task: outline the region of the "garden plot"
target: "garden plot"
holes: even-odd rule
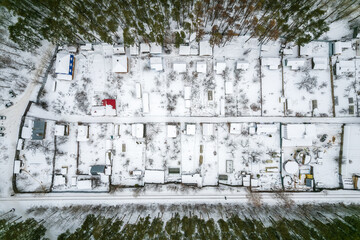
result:
[[[235,39],[230,43],[223,47],[214,47],[214,63],[221,60],[226,62],[227,69],[223,75],[223,81],[232,82],[233,90],[231,94],[227,94],[225,98],[225,114],[228,116],[257,116],[261,115],[260,90],[260,65],[259,63],[260,49],[257,41],[253,39],[246,42],[247,38],[245,37],[240,37]],[[245,69],[235,69],[236,63],[241,61],[245,61],[250,65]]]
[[[187,134],[185,129],[181,137],[181,165],[182,173],[185,174],[189,174],[200,173],[200,166],[199,162],[200,152],[200,146],[201,136],[200,134],[201,130],[200,125],[196,125],[195,134],[193,135]],[[186,129],[186,125],[185,123],[185,127]]]
[[[24,146],[23,150],[20,150],[19,157],[23,164],[20,174],[16,174],[16,186],[18,191],[23,192],[40,192],[49,191],[52,183],[53,167],[54,153],[55,155],[54,137],[53,128],[56,122],[50,121],[46,121],[46,129],[45,138],[42,140],[38,140],[24,139]]]
[[[261,71],[262,73],[262,112],[263,116],[284,116],[284,103],[281,102],[282,92],[282,81],[281,70],[271,70],[266,67],[262,67]]]
[[[335,188],[339,187],[339,161],[338,163],[341,140],[341,124],[294,124],[292,132],[297,132],[301,133],[302,137],[297,136],[290,140],[290,135],[294,135],[294,133],[289,134],[289,130],[287,130],[283,127],[284,134],[283,137],[283,169],[284,185],[285,189],[292,190],[308,191],[317,188]],[[305,129],[306,134],[304,135],[301,129]]]
[[[179,125],[173,124],[170,125],[175,126],[176,130],[175,132],[176,136],[171,134],[168,128],[168,124],[146,124],[146,161],[145,168],[149,170],[167,170],[167,168],[181,168],[181,136],[179,133]]]
[[[341,74],[338,73],[334,74],[334,86],[335,106],[336,116],[358,116],[359,113],[358,108],[358,103],[359,99],[358,96],[360,77],[360,64],[358,60],[354,58],[353,63],[356,68],[351,71]],[[334,69],[336,68],[336,62],[342,60],[335,57],[333,57]]]
[[[239,130],[235,133],[230,133],[228,124],[222,124],[218,126],[219,146],[219,174],[228,174],[228,181],[224,183],[235,185],[239,185],[250,186],[250,182],[246,185],[245,180],[243,182],[243,178],[246,175],[251,175],[252,182],[251,187],[255,190],[268,190],[281,188],[281,184],[279,171],[280,153],[279,126],[270,124],[274,130],[270,133],[259,132],[256,134],[249,134],[249,128],[253,128],[253,126],[245,123],[239,123]],[[233,163],[233,168],[227,166],[229,160]]]
[[[90,167],[94,165],[105,165],[109,164],[106,160],[106,154],[107,148],[106,140],[109,140],[114,133],[112,124],[89,124],[89,141],[79,141],[79,157],[78,170],[79,174],[89,174]]]
[[[126,186],[143,185],[142,176],[144,172],[145,168],[145,144],[143,138],[134,138],[131,133],[132,131],[132,126],[129,124],[118,125],[120,128],[120,132],[119,130],[120,137],[114,140],[114,145],[115,153],[113,157],[112,168],[112,175],[111,177],[113,185],[124,185]]]
[[[66,179],[66,186],[54,186],[57,190],[64,187],[65,189],[71,187],[71,178],[77,175],[77,149],[78,151],[76,138],[77,128],[77,124],[71,123],[69,126],[69,136],[56,136],[56,147],[57,149],[55,157],[55,175],[64,175]]]
[[[306,67],[295,70],[290,69],[290,67],[284,67],[284,81],[285,95],[287,103],[287,115],[292,116],[312,116],[323,117],[332,116],[332,104],[331,93],[330,74],[329,69],[325,70],[319,70],[311,69],[311,59],[306,59]]]
[[[201,166],[201,171],[203,179],[203,181],[202,185],[205,186],[210,186],[217,185],[218,183],[218,164],[217,141],[217,127],[218,126],[214,125],[214,130],[212,134],[207,136],[203,136],[202,139],[201,144],[202,148],[200,151],[200,158],[199,162]]]

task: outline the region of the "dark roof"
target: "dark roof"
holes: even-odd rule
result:
[[[169,168],[168,171],[169,169],[169,174],[179,174],[180,172],[180,168]]]
[[[32,140],[43,140],[45,137],[46,122],[39,120],[34,120],[34,124],[32,134]]]
[[[105,165],[96,165],[92,166],[90,171],[91,175],[98,175],[98,173],[105,173]]]
[[[223,174],[219,174],[219,177],[218,175],[219,180],[228,180],[228,175]]]

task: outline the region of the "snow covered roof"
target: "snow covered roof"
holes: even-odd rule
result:
[[[288,125],[284,125],[284,133],[283,146],[287,147],[302,146],[312,146],[312,142],[316,137],[316,126],[313,124],[286,124]]]
[[[352,177],[354,170],[353,170],[350,162],[348,161],[352,160],[356,165],[356,160],[360,160],[360,150],[359,146],[360,138],[360,125],[352,124],[348,124],[344,126],[344,132],[343,151],[343,155],[345,162],[345,164],[343,164],[344,173],[345,177]]]
[[[156,43],[150,43],[150,53],[153,54],[161,54],[162,52],[162,46],[161,46]]]
[[[200,51],[200,56],[212,56],[213,52],[212,48],[209,42],[207,41],[201,41],[199,45]]]
[[[125,51],[125,47],[122,45],[116,45],[114,46],[113,47],[113,53],[116,54],[123,54],[127,53]]]
[[[90,43],[86,43],[85,45],[81,45],[80,48],[81,50],[86,51],[91,51],[92,49],[92,44]]]
[[[139,54],[139,50],[138,46],[134,45],[132,46],[130,46],[130,55],[135,56],[137,56]]]
[[[149,53],[150,51],[150,45],[146,43],[141,43],[140,46],[140,52],[143,53]]]
[[[184,99],[186,100],[190,100],[191,98],[191,88],[192,87],[188,86],[184,88]]]
[[[65,127],[64,125],[60,125],[56,124],[55,127],[55,131],[54,135],[57,136],[64,136],[65,134]]]
[[[300,46],[300,56],[308,56],[312,54],[312,46],[309,44],[305,44],[304,46]]]
[[[136,138],[143,138],[144,136],[144,124],[132,124],[132,136]]]
[[[233,82],[229,81],[226,81],[225,84],[225,94],[232,94],[233,92]]]
[[[78,141],[88,141],[89,139],[89,135],[88,130],[89,132],[89,127],[85,125],[78,125],[77,140]]]
[[[54,178],[54,184],[52,185],[57,186],[61,186],[65,185],[65,176],[61,175],[55,175]]]
[[[284,168],[287,173],[292,174],[296,174],[298,172],[299,168],[299,166],[297,162],[295,161],[288,161],[284,163]]]
[[[190,55],[190,46],[181,45],[179,49],[179,55],[184,56],[186,56]]]
[[[177,135],[177,130],[176,125],[169,125],[171,124],[167,125],[167,137],[170,138],[175,138]]]
[[[293,49],[289,48],[284,48],[283,50],[283,54],[286,55],[292,55],[293,53]]]
[[[144,179],[144,183],[157,183],[161,184],[165,182],[165,171],[161,170],[145,170]]]
[[[105,106],[92,106],[91,111],[91,115],[94,116],[104,116],[105,114],[105,110],[106,112]]]
[[[136,91],[136,98],[140,99],[141,97],[141,84],[140,83],[136,83],[135,87]]]
[[[233,134],[241,134],[242,126],[242,124],[240,123],[230,123],[230,133]]]
[[[216,62],[215,68],[216,72],[216,74],[221,74],[225,71],[226,67],[226,63],[222,61],[218,61],[220,62]]]
[[[206,62],[197,62],[196,64],[196,68],[198,73],[206,73],[206,69],[207,67]]]
[[[280,64],[280,58],[261,58],[261,65],[264,66],[269,66],[269,69],[274,70],[278,69]]]
[[[344,49],[348,49],[351,48],[352,44],[351,42],[342,42],[338,41],[340,42],[335,42],[334,45],[334,54],[341,54]]]
[[[257,134],[265,134],[276,133],[278,130],[278,126],[275,124],[257,124]]]
[[[163,69],[162,58],[160,57],[151,57],[150,60],[150,65],[151,69],[158,71],[162,71]]]
[[[73,79],[74,61],[75,59],[73,54],[65,53],[57,53],[56,59],[56,63],[55,72],[57,75],[57,79],[64,80],[71,80]]]
[[[313,57],[313,69],[326,70],[328,65],[328,58],[324,57]]]
[[[351,60],[347,61],[340,61],[336,63],[336,75],[341,75],[345,73],[354,72],[355,72],[355,62]]]
[[[195,135],[196,129],[196,125],[194,124],[186,124],[186,134],[189,135]]]
[[[190,55],[192,56],[199,55],[199,51],[197,47],[191,47],[190,50]]]
[[[214,124],[203,123],[202,126],[203,124],[203,135],[206,136],[212,136],[214,133]]]
[[[32,132],[32,128],[30,127],[24,126],[22,129],[21,134],[21,138],[26,139],[30,139],[31,137]]]
[[[149,98],[149,93],[143,93],[142,102],[142,108],[144,113],[148,113],[150,111]]]
[[[178,73],[182,73],[186,72],[187,68],[186,70],[186,63],[184,62],[176,62],[178,63],[173,63],[173,70]]]
[[[90,180],[78,180],[76,186],[77,184],[77,189],[82,190],[91,190],[92,188],[92,181]]]
[[[191,174],[181,175],[182,179],[181,180],[183,184],[195,184],[200,187],[201,187],[202,183],[202,176],[201,178],[200,174],[196,174],[190,175]]]
[[[305,66],[306,60],[307,59],[301,58],[289,58],[284,62],[286,62],[286,66],[292,67],[291,68],[292,70],[296,70],[300,69],[300,68]]]
[[[249,68],[249,63],[245,61],[237,61],[236,65],[236,69],[241,69],[245,70]]]
[[[20,160],[15,160],[14,165],[14,174],[16,174],[20,173],[21,167],[21,165],[22,161]]]
[[[123,55],[113,55],[112,58],[112,72],[121,73],[127,73],[128,71],[128,60],[127,56]]]

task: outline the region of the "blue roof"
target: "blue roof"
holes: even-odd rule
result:
[[[34,122],[32,134],[32,140],[43,140],[45,136],[45,132],[46,124],[44,121],[38,120],[34,120]]]
[[[72,75],[73,71],[74,56],[74,55],[71,54],[70,56],[69,69],[68,75]]]

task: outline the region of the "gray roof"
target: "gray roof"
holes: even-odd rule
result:
[[[32,134],[32,140],[43,140],[45,137],[46,122],[44,121],[38,120],[34,120],[34,122]]]
[[[105,171],[105,165],[94,165],[92,166],[90,171],[91,175],[98,175],[98,173],[104,173]]]

